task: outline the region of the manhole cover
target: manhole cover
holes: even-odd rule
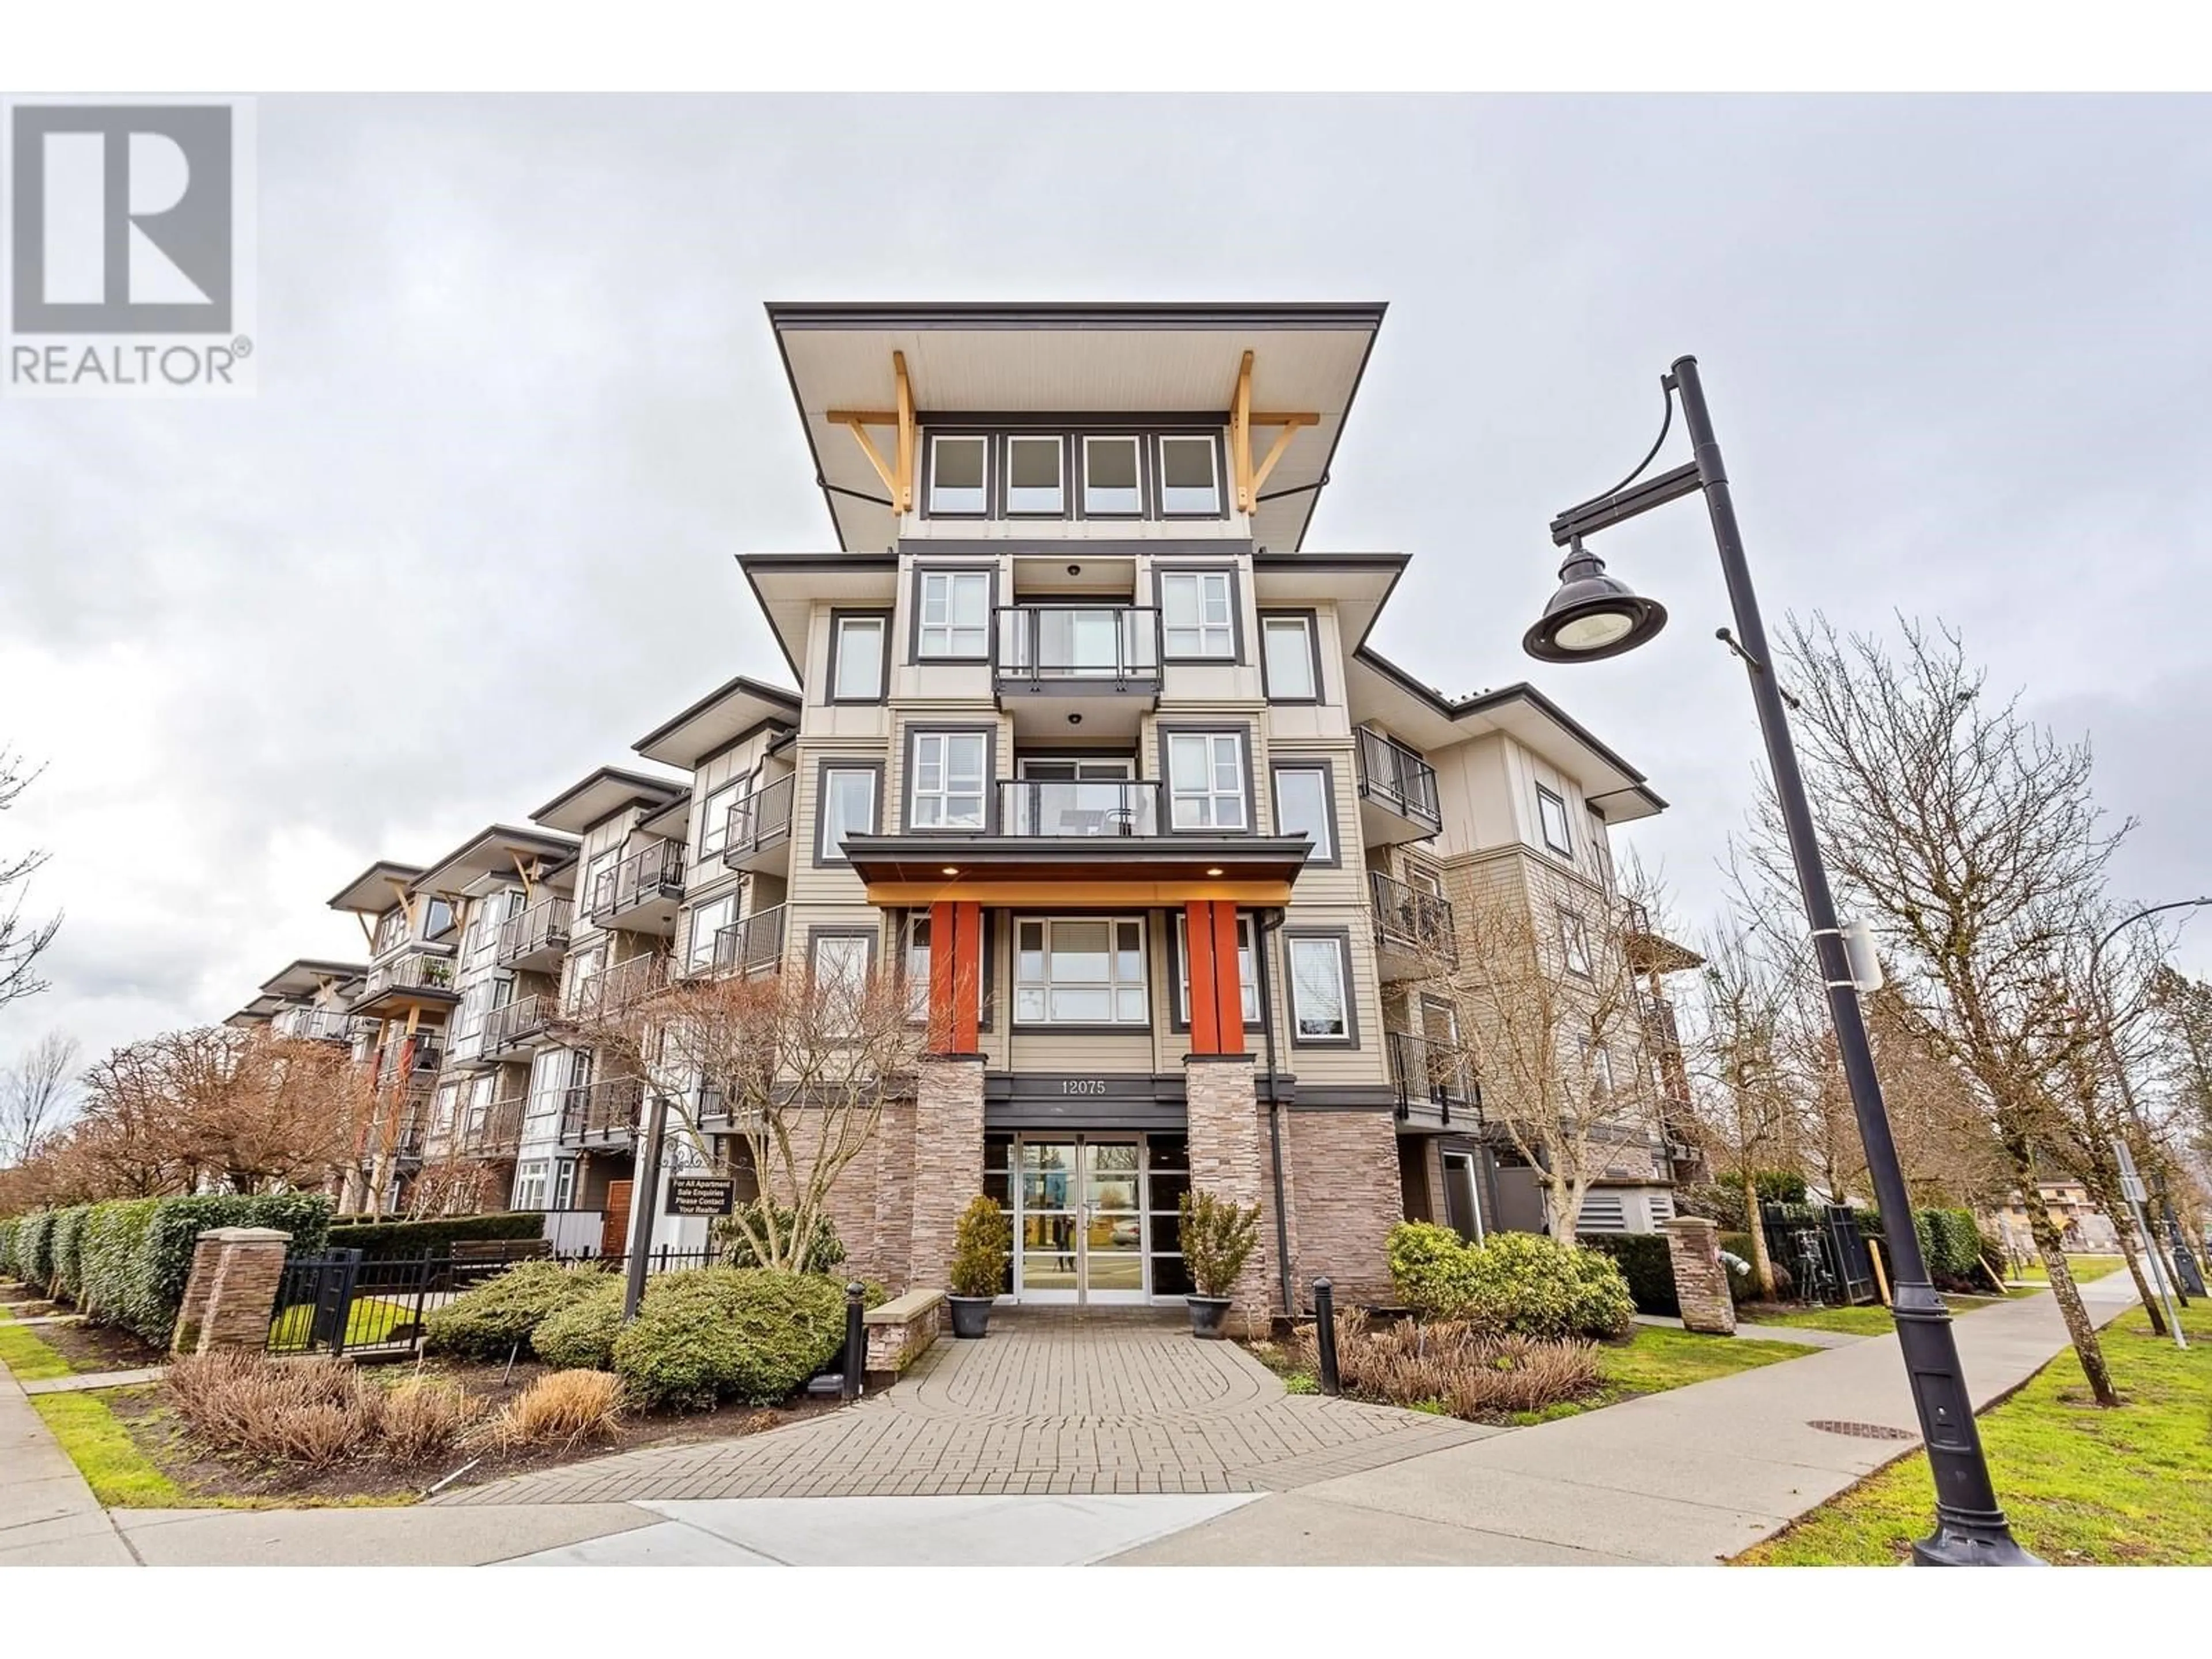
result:
[[[1914,1432],[1876,1424],[1830,1419],[1808,1420],[1808,1426],[1821,1431],[1841,1436],[1881,1440],[1911,1440],[1918,1437]]]

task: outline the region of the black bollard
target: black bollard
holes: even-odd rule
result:
[[[866,1358],[866,1339],[863,1317],[864,1285],[856,1280],[846,1285],[846,1330],[843,1358],[842,1392],[845,1400],[855,1400],[861,1396]]]
[[[1313,1285],[1321,1391],[1327,1396],[1341,1395],[1334,1317],[1333,1287],[1328,1277],[1317,1278]]]

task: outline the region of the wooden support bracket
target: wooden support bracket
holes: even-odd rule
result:
[[[1242,356],[1231,410],[1231,456],[1238,510],[1249,514],[1255,509],[1259,492],[1276,467],[1298,428],[1318,425],[1319,414],[1310,411],[1257,411],[1251,405],[1255,354],[1248,349]],[[1281,428],[1267,453],[1255,467],[1253,457],[1252,430],[1261,426]]]
[[[894,512],[902,515],[912,510],[914,478],[918,452],[915,406],[902,350],[891,354],[896,405],[890,410],[834,409],[824,411],[824,419],[849,431],[889,494]],[[896,428],[893,459],[887,462],[866,430],[871,426]]]

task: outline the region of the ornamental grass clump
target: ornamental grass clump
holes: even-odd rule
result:
[[[486,1441],[502,1449],[553,1445],[572,1448],[586,1441],[613,1439],[620,1431],[623,1395],[620,1379],[603,1370],[568,1370],[544,1375],[490,1419],[483,1430]]]
[[[1601,1382],[1597,1350],[1591,1342],[1486,1334],[1464,1322],[1374,1324],[1362,1311],[1339,1314],[1336,1322],[1339,1376],[1347,1393],[1405,1407],[1433,1409],[1437,1401],[1453,1417],[1475,1420],[1541,1409],[1591,1395]],[[1317,1328],[1310,1323],[1299,1327],[1295,1338],[1296,1361],[1303,1372],[1319,1370]]]
[[[449,1452],[482,1410],[482,1404],[450,1380],[417,1376],[404,1378],[390,1388],[344,1360],[324,1357],[280,1362],[257,1352],[217,1351],[180,1357],[163,1380],[168,1399],[198,1440],[214,1449],[316,1470],[352,1458],[374,1456],[403,1465],[425,1462]]]

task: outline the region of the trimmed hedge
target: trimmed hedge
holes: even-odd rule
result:
[[[1632,1297],[1636,1311],[1649,1315],[1680,1316],[1680,1307],[1668,1237],[1664,1233],[1578,1234],[1576,1241],[1580,1247],[1610,1256],[1620,1270]]]
[[[613,1344],[613,1363],[629,1395],[650,1407],[708,1408],[722,1398],[764,1406],[787,1397],[836,1355],[844,1337],[844,1292],[834,1278],[754,1269],[711,1268],[660,1275],[649,1284],[635,1321],[622,1330]]]
[[[58,1211],[54,1218],[51,1248],[53,1262],[53,1291],[74,1304],[81,1302],[83,1288],[81,1269],[80,1247],[93,1206],[88,1203]]]
[[[539,1358],[557,1370],[611,1370],[614,1342],[621,1329],[624,1286],[622,1279],[606,1274],[604,1284],[586,1295],[573,1298],[532,1328],[530,1341]]]
[[[1427,1223],[1401,1223],[1389,1236],[1389,1261],[1393,1281],[1401,1297],[1428,1318],[1468,1322],[1484,1333],[1547,1338],[1622,1336],[1631,1329],[1635,1302],[1620,1267],[1607,1255],[1534,1234],[1498,1231],[1480,1245],[1463,1242],[1453,1230]]]
[[[50,1293],[54,1290],[55,1268],[52,1248],[58,1212],[41,1211],[25,1218],[21,1249],[23,1277],[43,1291]]]
[[[534,1328],[570,1304],[600,1293],[610,1277],[594,1267],[570,1267],[542,1260],[520,1262],[482,1282],[425,1316],[423,1348],[428,1352],[490,1361],[506,1359],[512,1352],[531,1352]]]
[[[538,1212],[514,1212],[403,1221],[353,1221],[341,1218],[332,1224],[329,1242],[331,1249],[358,1249],[370,1260],[415,1259],[445,1254],[457,1243],[540,1239],[544,1236],[544,1215]]]

